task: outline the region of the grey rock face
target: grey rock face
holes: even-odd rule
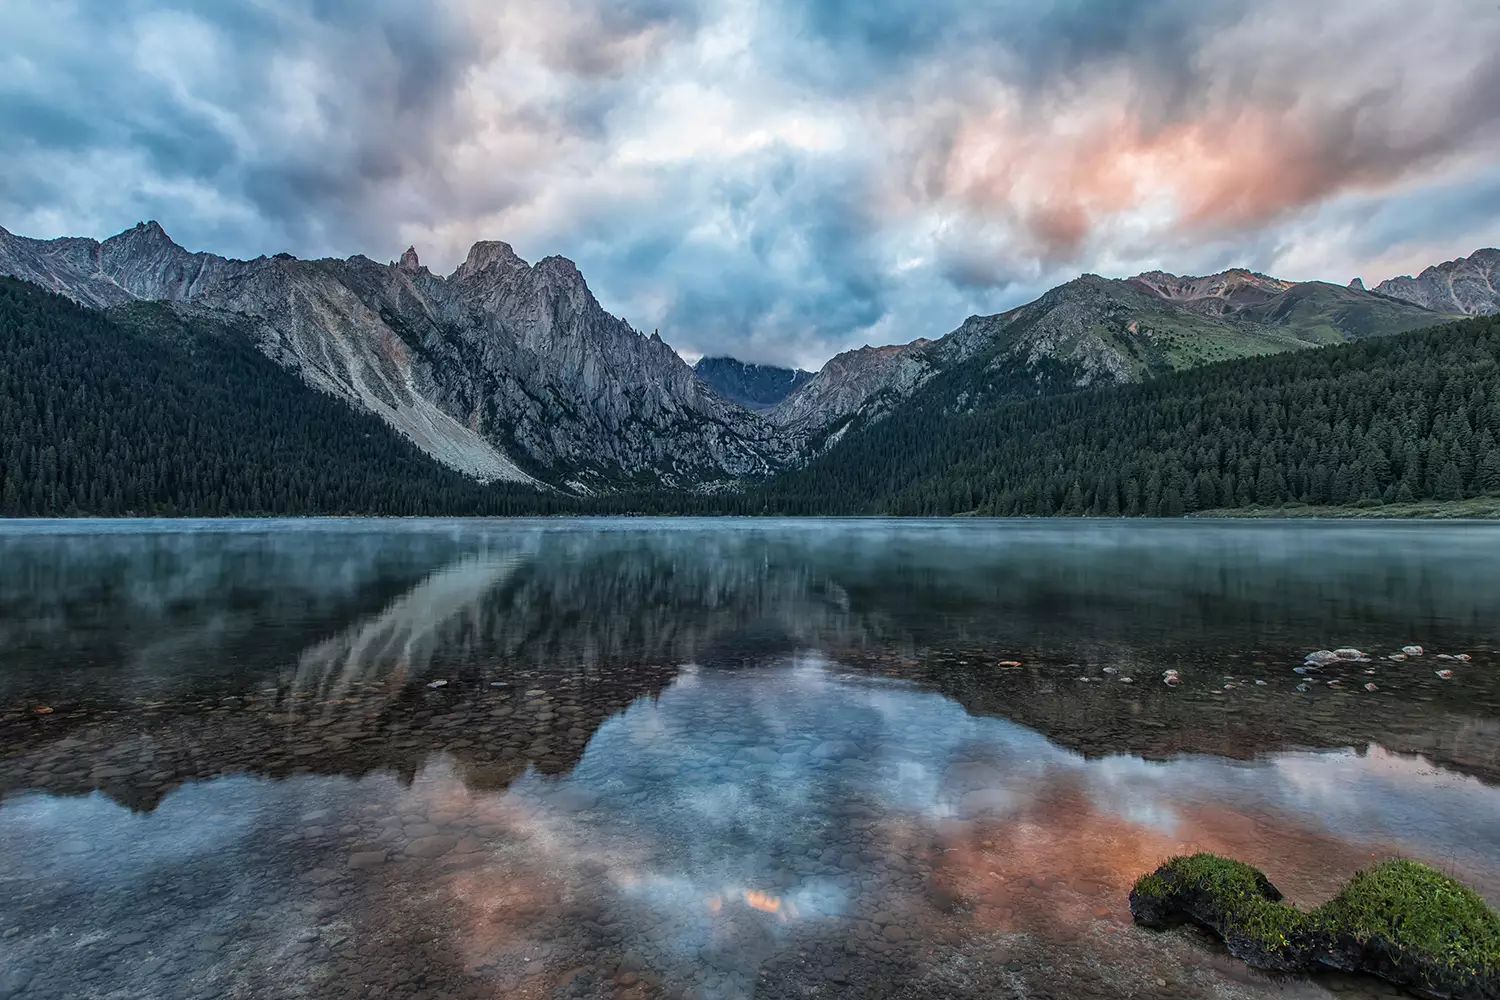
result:
[[[532,480],[587,491],[628,484],[682,486],[773,472],[795,458],[797,441],[713,394],[660,338],[644,336],[602,309],[572,262],[555,256],[530,266],[502,242],[475,243],[464,263],[449,277],[432,275],[411,248],[393,265],[364,259],[302,261],[286,255],[242,261],[182,250],[154,223],[145,223],[100,243],[88,239],[30,240],[0,231],[0,272],[41,284],[93,307],[107,307],[134,299],[166,300],[190,308],[226,309],[256,318],[263,350],[312,384],[378,414],[437,459],[481,479]]]
[[[853,413],[868,413],[883,401],[893,403],[905,398],[925,377],[928,365],[921,353],[931,341],[919,340],[909,344],[878,347],[863,347],[842,353],[829,360],[816,376],[768,412],[768,420],[789,432],[813,436],[821,435]]]
[[[1487,248],[1475,251],[1472,255],[1426,268],[1417,277],[1403,276],[1389,279],[1378,284],[1373,291],[1444,313],[1471,315],[1487,315],[1500,312],[1500,249]]]

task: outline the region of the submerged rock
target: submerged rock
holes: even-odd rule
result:
[[[1337,652],[1324,649],[1314,651],[1306,655],[1304,659],[1304,665],[1311,666],[1321,666],[1336,662],[1341,658]]]
[[[1407,656],[1422,656],[1424,652],[1423,646],[1417,645],[1408,645],[1402,647],[1401,652]]]
[[[1135,883],[1129,898],[1133,918],[1144,926],[1163,927],[1190,921],[1219,934],[1230,953],[1256,968],[1280,972],[1307,972],[1324,969],[1371,974],[1423,995],[1451,1000],[1480,1000],[1500,996],[1500,916],[1467,886],[1421,863],[1405,860],[1388,861],[1356,875],[1334,899],[1308,912],[1284,903],[1282,895],[1259,869],[1207,853],[1173,858]]]

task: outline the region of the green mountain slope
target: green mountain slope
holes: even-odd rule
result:
[[[361,413],[310,386],[260,353],[231,316],[184,315],[161,303],[136,303],[101,314],[33,285],[0,277],[0,514],[19,516],[162,514],[500,513],[548,508],[550,499],[520,487],[484,486],[433,461],[374,415]]]
[[[1200,278],[1158,274],[1118,280],[1086,275],[1053,289],[1034,302],[997,316],[978,318],[956,332],[951,349],[940,343],[932,350],[936,358],[998,374],[1003,384],[1017,373],[1071,371],[1075,386],[1139,381],[1205,364],[1390,335],[1431,326],[1447,317],[1412,304],[1322,282],[1286,282],[1241,270]]]
[[[746,509],[794,513],[985,514],[1183,514],[1194,510],[1303,503],[1346,505],[1500,494],[1500,320],[1490,318],[1290,355],[1244,359],[1163,376],[1145,382],[986,405],[958,414],[951,407],[952,384],[933,384],[913,397],[900,412],[852,435],[802,470],[784,475],[746,496]],[[1324,298],[1302,315],[1328,315]]]
[[[920,394],[960,414],[1005,398],[1021,398],[1145,380],[1207,364],[1390,335],[1431,326],[1451,317],[1393,298],[1321,282],[1290,282],[1239,268],[1203,277],[1151,272],[1122,280],[1087,274],[1052,289],[1034,301],[1001,314],[971,317],[946,337],[882,351],[878,370],[857,364],[862,351],[842,354],[808,385],[772,411],[772,416],[808,431],[814,448],[882,419],[902,419],[905,400]],[[842,375],[843,387],[830,383]]]

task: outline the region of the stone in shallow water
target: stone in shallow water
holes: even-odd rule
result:
[[[386,852],[382,850],[373,850],[352,853],[348,860],[348,864],[351,869],[359,870],[373,868],[382,865],[386,862]]]

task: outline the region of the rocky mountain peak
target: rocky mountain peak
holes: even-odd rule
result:
[[[1361,278],[1356,276],[1350,280],[1347,286],[1349,289],[1357,291],[1365,291],[1367,290]]]
[[[402,255],[397,265],[398,269],[408,274],[417,274],[423,269],[414,246],[409,246]]]
[[[1209,275],[1178,275],[1163,271],[1148,271],[1127,280],[1149,289],[1164,298],[1175,301],[1211,298],[1234,298],[1248,291],[1263,294],[1278,294],[1291,288],[1294,283],[1239,267],[1235,267]]]
[[[465,260],[454,273],[453,277],[464,280],[494,269],[520,270],[529,268],[529,264],[516,254],[510,244],[502,241],[479,241],[473,244]]]
[[[535,270],[552,281],[563,286],[575,286],[586,290],[588,284],[574,262],[568,258],[558,255],[551,255],[540,260],[535,267]]]
[[[1409,275],[1389,279],[1377,285],[1374,291],[1437,311],[1451,314],[1482,315],[1500,313],[1500,249],[1483,248],[1470,255],[1426,268],[1416,278]]]
[[[107,249],[114,247],[126,248],[132,254],[147,252],[178,251],[185,253],[155,220],[138,222],[135,226],[105,240],[101,246]]]

